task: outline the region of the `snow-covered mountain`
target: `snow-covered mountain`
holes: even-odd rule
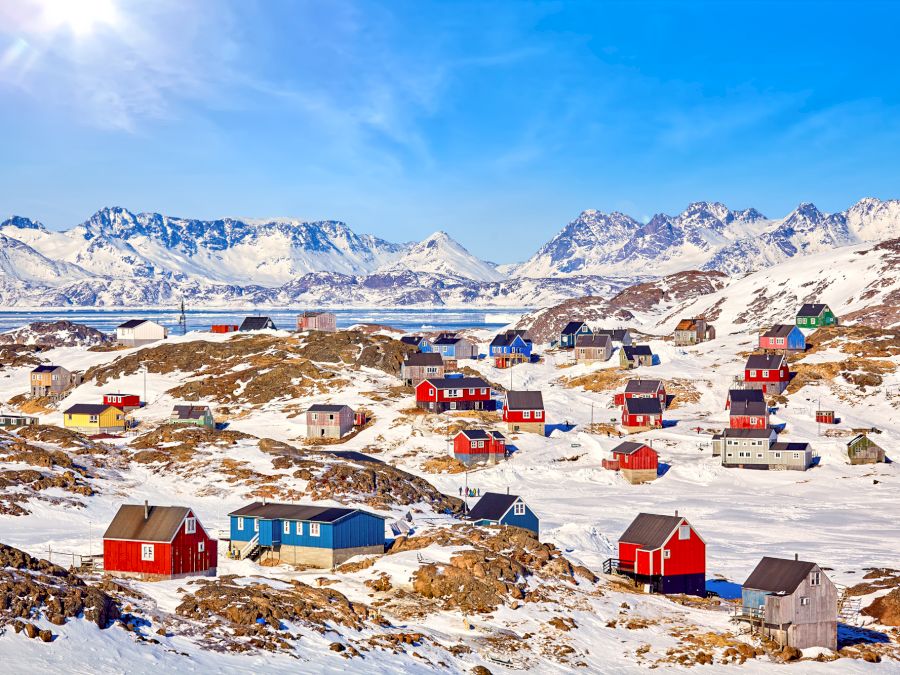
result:
[[[809,203],[803,203],[783,219],[768,219],[754,209],[732,210],[718,202],[695,202],[676,217],[658,213],[644,225],[621,213],[604,214],[597,211],[586,211],[567,225],[531,258],[516,269],[515,275],[525,277],[584,275],[625,275],[639,273],[660,276],[690,269],[718,270],[734,275],[761,269],[798,255],[808,255],[858,243],[878,241],[900,235],[900,200],[882,201],[867,197],[843,213],[825,214]]]
[[[380,272],[386,272],[406,270],[416,272],[443,274],[479,281],[499,281],[508,277],[500,272],[494,264],[481,260],[473,255],[445,232],[439,231],[411,247],[402,257],[378,270]]]

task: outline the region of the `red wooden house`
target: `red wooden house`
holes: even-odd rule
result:
[[[742,400],[740,401],[734,400],[729,409],[729,427],[733,429],[767,429],[769,426],[768,407],[764,401],[748,400]]]
[[[626,398],[622,407],[622,426],[630,428],[658,428],[662,427],[662,407],[658,398],[652,397],[650,398]]]
[[[643,585],[650,592],[669,594],[686,594],[706,597],[706,569],[705,542],[685,518],[678,516],[677,511],[675,516],[669,516],[643,513],[639,514],[618,540],[618,559],[608,559],[603,567],[606,573],[615,572],[632,578],[636,585]]]
[[[745,366],[744,380],[748,387],[761,389],[766,394],[780,394],[786,387],[790,379],[790,375],[787,363],[782,354],[754,354],[749,356]]]
[[[477,429],[466,429],[458,432],[454,439],[454,457],[466,465],[479,462],[495,462],[506,457],[506,439],[500,432]]]
[[[646,398],[655,397],[659,399],[662,407],[666,408],[667,396],[664,382],[657,379],[632,379],[627,382],[624,392],[615,394],[614,399],[614,404],[619,406],[624,405],[625,398]]]
[[[628,482],[636,484],[655,480],[658,474],[658,453],[647,444],[635,442],[624,442],[612,449],[612,460],[603,460],[602,464],[604,468],[619,471]]]
[[[417,407],[439,413],[449,410],[482,410],[487,408],[491,400],[491,389],[489,384],[480,377],[451,376],[442,378],[431,378],[423,380],[415,387]]]
[[[122,505],[103,536],[104,570],[118,576],[130,576],[152,581],[194,575],[215,576],[217,561],[217,541],[209,536],[191,509],[177,506],[149,506],[146,501],[143,505]]]
[[[211,333],[218,333],[223,334],[225,333],[236,332],[240,329],[238,325],[226,324],[216,324],[211,326]]]
[[[506,399],[502,413],[502,420],[508,424],[509,430],[514,432],[523,431],[544,434],[546,421],[542,393],[538,391],[509,391],[506,395]]]
[[[103,394],[103,404],[107,406],[112,406],[124,411],[129,411],[141,407],[140,396],[135,394],[120,394]]]

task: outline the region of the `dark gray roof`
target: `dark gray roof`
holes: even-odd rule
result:
[[[339,412],[345,408],[350,407],[342,404],[313,404],[308,408],[307,412],[328,412],[335,413]]]
[[[770,450],[781,451],[787,451],[804,452],[810,448],[809,443],[805,442],[777,442],[770,445]]]
[[[765,402],[757,400],[744,400],[740,401],[732,400],[730,411],[730,415],[754,416],[759,417],[765,416],[767,409]]]
[[[34,373],[51,372],[61,367],[57,365],[51,365],[40,365],[34,368],[31,372]]]
[[[729,389],[728,398],[733,405],[735,402],[754,401],[764,402],[765,400],[763,391],[760,389],[753,388],[751,389]]]
[[[173,417],[180,419],[201,419],[209,410],[209,406],[183,405],[175,405],[173,408]]]
[[[775,432],[771,429],[733,429],[729,428],[724,430],[721,435],[727,438],[745,438],[760,439],[771,438]]]
[[[773,338],[782,337],[787,337],[792,331],[796,329],[796,325],[786,324],[779,324],[773,326],[763,334],[763,337]]]
[[[797,316],[806,317],[818,317],[827,307],[827,305],[823,303],[804,303],[799,311]]]
[[[656,393],[662,384],[660,380],[654,379],[632,379],[627,382],[625,390],[626,393]]]
[[[744,588],[775,593],[792,594],[812,570],[816,567],[815,563],[796,560],[767,557],[763,557],[751,574],[743,584]]]
[[[467,518],[474,521],[481,520],[486,520],[497,521],[507,512],[514,502],[518,499],[518,495],[486,492],[470,511]]]
[[[268,328],[275,328],[274,324],[269,317],[259,316],[253,316],[245,318],[240,326],[240,331],[257,330],[262,330]]]
[[[517,338],[521,338],[522,341],[527,344],[531,342],[526,336],[526,331],[522,330],[510,330],[500,333],[495,336],[490,344],[492,346],[508,346]]]
[[[629,329],[601,329],[595,330],[593,334],[605,335],[609,335],[613,341],[618,342],[622,342],[625,336],[629,333]]]
[[[456,344],[461,342],[465,339],[461,337],[451,336],[439,336],[437,339],[433,340],[432,344],[437,345],[451,345]]]
[[[64,411],[64,414],[81,414],[98,415],[109,408],[114,406],[103,404],[74,404]]]
[[[612,339],[610,335],[606,334],[601,335],[595,334],[581,334],[576,337],[576,347],[590,347],[603,349],[611,345]]]
[[[338,507],[324,507],[309,505],[295,504],[254,502],[230,513],[229,516],[238,516],[267,519],[291,520],[330,523],[335,522],[353,513],[358,511],[384,519],[382,516],[357,509]]]
[[[501,433],[497,431],[486,431],[482,429],[466,429],[459,431],[470,440],[486,440],[492,437],[499,440],[505,440],[505,436]]]
[[[755,370],[777,370],[783,365],[784,357],[780,354],[753,354],[749,356],[744,369]]]
[[[663,546],[683,518],[674,516],[640,513],[620,537],[619,542],[636,544],[647,550],[654,550]]]
[[[652,352],[649,345],[632,345],[630,346],[623,346],[622,349],[627,358],[630,360],[637,356],[652,356]]]
[[[625,409],[628,414],[654,414],[658,415],[662,413],[661,403],[657,397],[650,397],[646,398],[625,398]]]
[[[427,378],[427,381],[439,389],[472,388],[489,388],[488,382],[479,377],[470,377],[448,378]]]
[[[190,510],[186,507],[174,506],[149,506],[149,517],[145,519],[145,507],[141,505],[122,505],[102,537],[106,539],[110,539],[155,542],[171,542],[177,533],[180,526]]]
[[[633,454],[645,446],[649,447],[646,443],[632,442],[626,442],[621,443],[611,450],[614,453],[629,455]]]
[[[426,353],[420,352],[406,354],[404,365],[409,366],[443,366],[443,360],[440,354],[435,352],[430,352]]]
[[[117,328],[134,328],[146,322],[146,319],[138,319],[136,320],[129,320],[119,325]]]
[[[507,404],[507,408],[513,410],[543,410],[544,406],[541,391],[508,391],[506,395]]]
[[[584,321],[569,321],[566,325],[561,331],[561,335],[565,335],[574,334],[578,332],[585,323]]]
[[[415,335],[411,336],[404,336],[400,338],[401,342],[415,346],[418,346],[425,338],[420,335]]]

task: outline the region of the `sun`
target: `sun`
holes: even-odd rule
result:
[[[77,36],[84,36],[90,34],[98,25],[112,25],[116,23],[118,16],[114,0],[39,0],[44,22],[50,29],[67,28]]]

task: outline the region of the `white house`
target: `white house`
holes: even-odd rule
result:
[[[120,345],[133,346],[138,346],[150,343],[167,338],[167,329],[163,326],[152,321],[146,320],[130,320],[120,325],[116,329],[116,337],[117,341]]]

